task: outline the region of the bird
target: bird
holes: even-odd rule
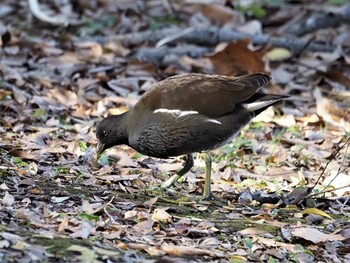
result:
[[[98,143],[96,149],[98,159],[105,150],[114,146],[124,144],[145,155],[152,157],[165,159],[185,155],[185,162],[183,168],[160,186],[165,189],[171,186],[181,177],[189,171],[194,166],[193,153],[205,153],[206,176],[203,192],[203,199],[210,200],[214,198],[211,189],[211,161],[210,151],[231,142],[243,127],[249,123],[252,119],[270,106],[280,101],[288,98],[288,96],[267,94],[260,92],[261,87],[269,83],[271,79],[270,75],[266,73],[255,73],[237,77],[196,73],[188,73],[170,77],[155,84],[143,94],[133,108],[123,114],[107,116],[97,125],[96,132]]]

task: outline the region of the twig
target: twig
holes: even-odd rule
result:
[[[344,186],[336,188],[326,190],[316,193],[311,194],[313,195],[308,196],[309,198],[320,195],[326,193],[332,192],[343,189],[348,188],[350,188],[350,186],[348,185],[346,186]]]
[[[288,194],[288,196],[283,198],[285,203],[291,204],[295,204],[298,203],[306,198],[310,198],[312,197],[327,192],[323,190],[329,186],[328,184],[324,189],[318,193],[312,194],[311,193],[313,190],[317,185],[324,174],[327,168],[330,163],[345,145],[350,141],[350,137],[349,137],[346,142],[333,153],[330,159],[326,164],[326,165],[313,186],[305,188],[306,187],[299,187],[295,188],[292,192]],[[334,189],[330,190],[334,192]],[[335,176],[336,177],[337,177],[339,173]],[[346,186],[344,187],[348,187],[350,186]]]
[[[343,214],[345,212],[343,211],[350,198],[350,197],[349,195],[343,203],[340,210]]]
[[[281,138],[280,142],[288,144],[296,145],[297,144],[303,145],[312,146],[315,148],[322,150],[323,148],[315,143],[314,141],[308,141],[296,138],[287,138],[283,137],[285,138]]]
[[[324,174],[327,168],[331,161],[333,161],[335,157],[341,150],[346,144],[347,146],[349,141],[350,141],[350,137],[348,137],[348,138],[344,144],[338,149],[333,153],[330,159],[326,164],[326,165],[315,183],[313,187],[311,187],[311,190],[314,189],[319,182],[321,178]],[[321,192],[329,186],[339,174],[340,168],[342,167],[343,161],[341,165],[342,166],[340,166],[336,175],[329,183],[328,185],[324,187],[322,191],[319,192]],[[316,195],[314,194],[309,197]],[[348,150],[348,145],[347,147]],[[347,187],[349,187],[348,185]],[[344,157],[345,159],[345,156]],[[344,162],[344,159],[343,160]]]
[[[350,140],[350,136],[346,141],[340,148],[338,151],[339,153],[341,149],[346,145],[347,145],[344,156],[342,160],[342,162],[339,167],[337,171],[337,173],[334,177],[324,188],[325,189],[331,185],[331,184],[337,177],[340,173],[341,172],[340,170],[344,163],[346,154],[349,146],[348,143]],[[331,157],[333,158],[332,159],[336,156],[335,155]],[[316,182],[317,183],[319,180]]]

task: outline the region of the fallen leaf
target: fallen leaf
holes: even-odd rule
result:
[[[78,253],[82,254],[78,257],[81,262],[97,262],[97,256],[94,250],[84,246],[77,245],[73,245],[67,248],[68,251],[80,252]]]
[[[235,76],[244,75],[250,73],[260,72],[264,72],[264,68],[263,53],[258,51],[253,51],[248,48],[249,43],[250,45],[250,40],[245,39],[238,41],[232,42],[228,44],[217,53],[209,57],[213,64],[214,71],[218,74]]]
[[[5,206],[11,207],[14,203],[15,199],[14,201],[14,196],[8,193],[8,191],[6,191],[4,197],[2,199],[2,204]]]
[[[146,235],[153,231],[154,220],[147,220],[142,222],[141,222],[135,225],[133,228],[138,234],[142,235]]]
[[[172,221],[172,216],[165,211],[165,210],[160,208],[156,208],[152,214],[152,220],[156,222],[163,222],[168,223]]]
[[[75,43],[75,50],[78,58],[83,61],[98,61],[98,59],[100,59],[103,54],[103,50],[101,45],[98,43],[93,41],[89,41],[87,42]]]
[[[346,239],[346,238],[339,234],[326,234],[314,228],[310,227],[296,227],[298,228],[293,228],[291,233],[296,237],[299,237],[312,242],[316,244],[321,243],[328,241],[340,241]]]
[[[78,227],[74,228],[70,228],[68,229],[74,233],[70,234],[70,237],[74,238],[78,238],[87,239],[91,233],[94,229],[90,223],[85,221],[83,221]]]
[[[319,215],[330,219],[334,219],[331,216],[321,210],[320,210],[316,208],[306,208],[308,209],[304,209],[302,212],[302,213],[306,214],[310,214]]]
[[[279,125],[283,127],[291,127],[296,125],[296,122],[294,116],[289,114],[286,114],[282,116],[274,116],[273,121]]]
[[[267,52],[266,55],[267,59],[269,59],[271,61],[281,61],[289,58],[293,55],[292,54],[288,49],[282,48],[273,48],[273,49]]]
[[[175,256],[190,256],[188,255],[194,256],[207,255],[211,256],[215,256],[215,253],[209,250],[192,247],[184,246],[164,245],[161,246],[161,247],[167,254]]]
[[[155,198],[152,198],[144,202],[143,205],[147,207],[151,207],[158,201],[158,197],[153,197]]]
[[[69,196],[65,197],[60,197],[52,196],[51,199],[52,202],[55,203],[61,203],[69,199],[70,198]]]
[[[65,215],[58,228],[58,232],[62,233],[63,232],[68,228],[68,222],[69,224],[68,220],[68,216],[66,215]]]

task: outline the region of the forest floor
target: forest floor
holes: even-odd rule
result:
[[[350,6],[344,1],[171,1],[97,1],[46,1],[2,0],[0,13],[0,262],[343,262],[350,261],[350,154],[349,150],[350,126]],[[99,161],[95,163],[96,125],[107,115],[125,112],[155,83],[170,76],[190,72],[196,72],[237,76],[257,72],[269,72],[273,81],[264,92],[293,96],[291,100],[263,112],[230,143],[212,152],[213,160],[212,190],[222,201],[194,201],[194,197],[202,195],[204,181],[204,163],[199,157],[195,157],[195,166],[184,178],[164,193],[156,188],[183,166],[182,157],[163,160],[143,156],[127,146],[114,147],[103,154]]]

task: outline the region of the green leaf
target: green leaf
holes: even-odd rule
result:
[[[136,152],[130,157],[133,159],[138,159],[142,157],[143,155],[140,153]]]
[[[24,161],[19,157],[12,157],[12,162],[19,168],[24,168],[28,166],[28,163]]]
[[[34,119],[39,120],[46,121],[48,117],[47,112],[43,110],[40,108],[39,108],[35,110],[34,115],[33,114]]]
[[[98,216],[93,215],[85,213],[80,213],[79,216],[83,219],[90,221],[99,221],[100,219],[100,217]]]
[[[98,161],[104,166],[109,166],[109,161],[108,157],[104,154],[101,154],[101,157],[100,155]]]
[[[252,244],[250,239],[248,238],[244,238],[246,239],[243,239],[244,246],[250,250],[252,249]]]
[[[238,255],[234,255],[230,257],[230,263],[241,263],[248,262],[246,258],[242,256]]]
[[[327,4],[332,5],[343,5],[348,1],[346,0],[328,0],[327,3]]]
[[[88,147],[86,143],[87,142],[82,141],[78,141],[78,143],[80,150],[84,151],[83,152],[87,151]]]

